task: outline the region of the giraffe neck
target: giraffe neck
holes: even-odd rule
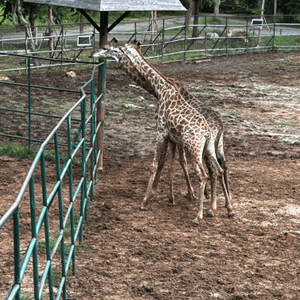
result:
[[[140,74],[140,73],[135,67],[127,56],[123,53],[122,53],[120,57],[119,64],[120,67],[128,74],[130,78],[147,91],[155,97],[157,98],[157,95],[149,83],[145,78],[145,77]]]
[[[146,60],[140,51],[133,47],[129,46],[125,48],[125,53],[133,65],[140,74],[147,81],[157,97],[162,94],[167,90],[173,90],[173,93],[177,91],[175,87],[170,83],[164,75],[163,75],[149,63]]]

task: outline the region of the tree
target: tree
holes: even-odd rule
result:
[[[220,8],[221,0],[215,0],[214,7],[214,20],[217,20],[219,17],[219,12]]]

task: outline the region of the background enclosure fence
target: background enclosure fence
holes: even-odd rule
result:
[[[151,26],[150,22],[146,21],[140,22],[123,23],[116,26],[109,34],[109,39],[116,37],[122,45],[134,38],[141,42],[145,56],[155,62],[162,62],[172,60],[179,60],[203,58],[214,56],[227,55],[258,51],[291,50],[300,50],[300,29],[299,16],[284,16],[240,16],[221,16],[216,20],[211,16],[198,16],[198,24],[194,25],[193,21],[189,26],[184,26],[184,17],[180,17],[157,19],[155,26]],[[54,36],[49,36],[49,27],[45,25],[35,27],[35,36],[33,37],[36,48],[34,52],[30,47],[30,39],[22,32],[13,32],[17,29],[6,30],[1,28],[0,45],[0,50],[9,52],[14,51],[21,51],[38,56],[31,68],[38,68],[48,66],[68,65],[67,60],[74,62],[81,60],[89,60],[88,54],[98,46],[99,37],[94,28],[87,24],[82,27],[78,24],[59,24],[54,26]],[[26,62],[20,63],[20,66],[10,66],[6,68],[4,61],[9,58],[1,57],[2,64],[1,71],[26,69]],[[91,45],[78,46],[77,42],[78,36],[90,36]],[[39,57],[46,57],[60,58],[61,62],[47,63],[39,61]],[[55,38],[54,49],[50,50],[48,43],[50,38]],[[254,20],[262,20],[260,24]]]

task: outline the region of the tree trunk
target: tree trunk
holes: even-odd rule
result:
[[[221,0],[216,0],[214,8],[214,20],[218,20],[219,16],[219,11]]]
[[[84,26],[84,17],[81,13],[80,20],[80,34],[83,34]]]
[[[30,44],[33,52],[36,52],[36,49],[32,34],[31,28],[29,24],[24,18],[21,11],[21,0],[15,0],[11,2],[12,12],[12,20],[15,27],[19,27],[22,26],[27,33],[27,36],[29,39]],[[38,61],[35,59],[33,59],[33,63],[36,67],[38,65]],[[18,23],[16,21],[15,16],[17,13]]]
[[[262,0],[261,9],[261,18],[263,21],[264,10],[265,0]],[[259,34],[258,45],[262,44],[261,43],[262,25],[259,29]]]
[[[195,11],[194,20],[193,24],[197,26],[194,26],[193,29],[192,37],[197,37],[198,35],[198,30],[199,14],[199,0],[195,0]]]
[[[186,17],[185,21],[185,25],[188,30],[191,21],[191,17],[194,11],[195,7],[195,0],[190,0],[189,7]]]
[[[236,0],[233,0],[233,5],[235,11],[237,5]]]
[[[32,35],[35,39],[37,35],[37,34],[34,21],[34,15],[33,11],[30,11],[30,14],[29,19]],[[36,38],[34,41],[36,45],[37,43]]]
[[[53,14],[51,6],[48,11],[48,17],[49,35],[49,47],[50,51],[49,56],[51,58],[53,58],[54,54],[54,47],[55,39],[54,37],[50,37],[54,35],[54,29],[53,24],[54,26],[53,18]]]

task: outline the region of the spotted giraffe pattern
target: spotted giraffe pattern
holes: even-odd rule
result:
[[[151,195],[154,180],[158,167],[160,155],[169,139],[178,145],[180,149],[184,149],[187,154],[191,157],[196,169],[200,182],[200,208],[197,216],[194,221],[197,222],[203,217],[203,205],[204,189],[207,178],[205,171],[202,164],[202,157],[206,152],[206,159],[212,181],[218,176],[221,181],[226,200],[228,212],[231,216],[232,209],[223,176],[222,175],[223,171],[217,162],[214,143],[211,130],[206,120],[197,110],[187,103],[174,83],[160,73],[145,59],[136,45],[131,44],[122,48],[135,67],[151,86],[158,97],[158,106],[156,114],[157,128],[157,150],[152,165],[152,173],[150,177],[146,194],[141,207],[143,209],[147,203]],[[215,189],[211,192],[212,202],[211,211],[215,209],[216,203]]]
[[[133,65],[126,55],[122,52],[120,48],[114,47],[117,41],[114,38],[108,45],[98,50],[91,54],[91,57],[114,58],[119,62],[119,64],[132,79],[154,96],[158,98],[157,94],[147,81],[144,76],[141,75]],[[172,78],[168,78],[170,82],[174,84],[175,87],[180,88],[180,92],[184,97],[186,101],[191,100],[190,103],[194,105],[197,109],[201,108],[202,110],[206,107],[198,102],[200,101],[193,97],[181,83]],[[164,144],[164,147],[161,147],[161,152],[160,156],[157,161],[158,161],[157,171],[152,183],[152,188],[148,194],[149,199],[156,190],[159,177],[158,173],[159,174],[163,168],[167,144]],[[179,160],[184,171],[190,195],[193,195],[193,191],[188,174],[187,169],[185,154],[182,147],[179,143]],[[173,197],[172,188],[172,180],[171,178],[170,191],[170,198]],[[175,153],[176,145],[173,141],[172,152]],[[212,187],[214,184],[214,177],[215,176],[211,175]],[[211,109],[207,108],[206,109],[205,113],[211,113]],[[191,113],[186,107],[184,111],[187,114]],[[216,205],[214,201],[212,201],[212,207],[214,206],[216,209]],[[167,141],[172,143],[172,139],[165,139]],[[173,172],[174,171],[170,172],[170,177],[173,176]],[[211,174],[212,167],[207,169],[209,169]],[[229,202],[228,206],[226,203],[227,207],[231,206]],[[150,63],[147,64],[154,68]],[[207,164],[210,165],[209,160],[208,160]],[[173,168],[173,164],[171,164],[171,169]],[[170,136],[172,135],[172,128]],[[221,129],[224,128],[220,125]],[[150,179],[148,187],[150,185]],[[174,153],[173,156],[174,159]]]
[[[229,191],[228,182],[228,170],[224,153],[223,146],[223,130],[224,132],[223,123],[220,114],[202,103],[190,93],[186,87],[179,81],[171,77],[167,77],[179,90],[180,94],[184,97],[185,101],[195,108],[198,112],[204,116],[208,123],[212,131],[213,141],[214,139],[217,155],[218,161],[224,170],[224,178],[226,186],[230,198],[231,200],[231,195]],[[114,37],[109,44],[110,49],[118,53],[119,65],[129,76],[133,80],[140,86],[142,87],[155,97],[157,98],[157,95],[146,80],[137,70],[133,65],[126,55],[122,52],[120,48],[116,47],[117,41]],[[190,183],[186,161],[182,165],[188,187],[188,191],[190,199],[194,199],[194,194],[193,189]],[[174,203],[174,198],[172,186],[173,186],[172,181],[170,184],[171,187],[170,192],[170,202]],[[172,155],[171,170],[173,170],[172,165],[174,158],[175,152],[172,151]],[[134,40],[128,44],[138,46],[138,43]],[[154,68],[152,64],[148,62],[149,65]],[[156,181],[158,183],[158,177]],[[171,176],[173,174],[170,172]]]

